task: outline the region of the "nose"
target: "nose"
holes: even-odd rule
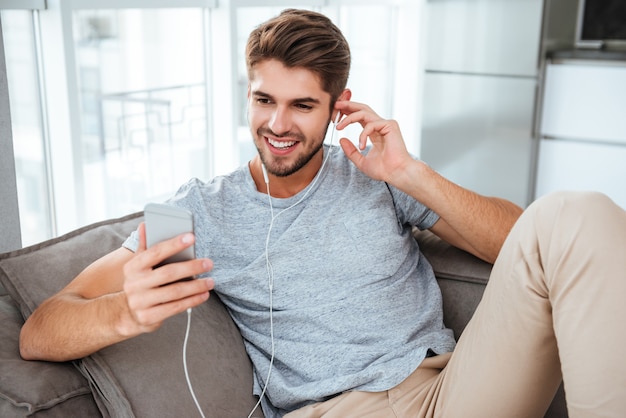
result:
[[[281,107],[276,107],[272,113],[268,126],[276,135],[280,135],[285,134],[289,132],[291,128],[291,121],[288,110]]]

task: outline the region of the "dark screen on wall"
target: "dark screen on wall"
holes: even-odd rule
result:
[[[580,33],[580,40],[585,41],[610,41],[615,40],[626,41],[626,0],[579,0],[584,2],[584,7],[582,11],[582,29]]]

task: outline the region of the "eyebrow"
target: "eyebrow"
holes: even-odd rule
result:
[[[293,104],[303,103],[314,104],[320,104],[321,102],[320,100],[312,97],[304,97],[300,98],[297,98],[290,101]],[[273,96],[269,94],[262,91],[257,90],[252,92],[253,97],[254,96],[261,97],[274,100]]]

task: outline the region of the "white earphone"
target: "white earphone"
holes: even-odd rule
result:
[[[306,197],[320,178],[332,151],[336,127],[340,117],[340,112],[337,112],[337,116],[333,122],[333,129],[331,134],[329,150],[323,161],[322,166],[304,194],[297,202],[281,211],[275,215],[270,192],[269,179],[265,164],[261,164],[264,181],[266,185],[271,218],[266,238],[265,249],[266,268],[268,277],[269,299],[270,334],[271,344],[271,357],[266,380],[258,401],[247,417],[250,418],[260,405],[268,387],[275,356],[274,328],[273,319],[273,289],[274,275],[271,263],[269,257],[269,244],[274,221],[282,214],[300,204]],[[186,357],[188,338],[189,338],[192,309],[190,307],[187,311],[188,318],[183,347],[183,363],[185,375],[189,389],[197,409],[202,418],[205,417],[194,391],[190,380]]]
[[[264,163],[261,163],[263,176],[265,184],[268,185],[269,185],[269,181],[267,171]]]
[[[266,240],[265,250],[266,268],[268,276],[269,300],[270,331],[271,347],[271,354],[269,367],[264,386],[258,401],[248,416],[250,418],[261,403],[264,396],[267,390],[273,366],[275,355],[274,329],[273,322],[273,291],[274,275],[272,266],[269,257],[269,246],[272,228],[276,219],[282,214],[300,204],[306,197],[320,178],[332,151],[334,137],[337,130],[336,127],[340,117],[340,112],[337,112],[336,118],[333,122],[333,127],[331,135],[329,150],[323,161],[322,166],[304,194],[297,202],[274,215],[274,211],[270,191],[269,181],[265,165],[262,162],[262,170],[267,189],[268,200],[270,208],[270,213],[271,217]]]

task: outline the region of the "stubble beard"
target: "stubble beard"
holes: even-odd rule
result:
[[[265,166],[268,173],[278,177],[287,177],[297,172],[307,165],[318,153],[322,149],[326,130],[314,139],[304,137],[304,135],[297,133],[289,133],[281,135],[277,135],[267,128],[260,127],[256,133],[258,142],[254,142],[261,160]],[[270,162],[258,143],[261,142],[265,143],[265,136],[273,136],[279,138],[282,136],[286,137],[295,138],[302,144],[314,141],[316,144],[310,151],[299,155],[295,162],[289,165],[286,162],[287,157],[283,158],[279,156],[272,156],[273,160]]]

